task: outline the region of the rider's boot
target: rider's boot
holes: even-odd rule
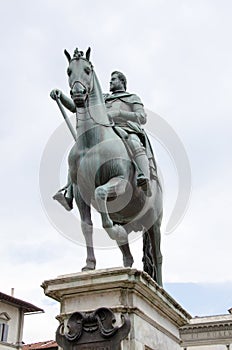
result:
[[[137,186],[142,188],[142,189],[149,198],[152,194],[150,184],[150,176],[149,161],[143,147],[139,147],[141,148],[137,149],[134,155],[135,158],[134,158],[137,165],[139,169],[139,172],[137,178]]]
[[[63,189],[59,190],[53,197],[53,199],[58,201],[67,211],[71,211],[73,208],[73,191],[72,186],[70,183],[69,185],[64,193],[63,192],[62,193]]]

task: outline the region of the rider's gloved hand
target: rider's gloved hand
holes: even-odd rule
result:
[[[50,97],[55,100],[58,98],[61,98],[62,92],[61,90],[57,89],[53,89],[50,94]]]

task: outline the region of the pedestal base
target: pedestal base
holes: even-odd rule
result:
[[[129,268],[114,268],[112,269],[98,270],[61,276],[55,279],[45,281],[42,286],[46,295],[60,302],[60,308],[61,312],[58,318],[61,322],[67,322],[68,318],[75,312],[91,312],[103,307],[111,310],[115,314],[117,326],[121,324],[121,314],[127,314],[131,323],[131,328],[127,338],[120,343],[123,350],[151,350],[175,350],[180,349],[179,327],[188,323],[191,316],[162,288],[147,274],[141,271]]]

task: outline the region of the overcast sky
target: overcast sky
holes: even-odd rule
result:
[[[231,187],[232,172],[231,153],[232,148],[231,89],[232,76],[231,17],[232,6],[230,0],[184,0],[107,1],[53,0],[27,1],[1,0],[1,54],[0,58],[1,80],[1,201],[1,238],[0,243],[1,280],[0,291],[10,294],[10,287],[15,287],[15,296],[33,303],[47,311],[44,315],[27,316],[23,341],[30,342],[52,339],[58,323],[54,318],[59,312],[58,305],[44,295],[40,285],[43,281],[63,274],[80,271],[85,262],[85,249],[62,236],[43,207],[39,185],[39,172],[42,158],[51,137],[62,121],[58,108],[49,97],[50,90],[56,87],[68,94],[69,90],[66,74],[67,62],[63,52],[65,48],[72,53],[75,47],[84,50],[91,46],[91,59],[104,91],[108,91],[110,74],[115,69],[123,71],[128,78],[128,90],[140,96],[146,108],[162,117],[181,141],[188,157],[192,174],[192,193],[187,212],[181,222],[171,234],[164,234],[178,193],[178,170],[164,141],[151,136],[164,184],[164,217],[162,239],[162,250],[164,258],[163,278],[165,283],[227,284],[232,282],[231,269],[232,260],[231,253],[232,192]],[[118,250],[106,249],[96,249],[97,268],[121,266],[123,261]],[[139,239],[132,244],[132,251],[135,257],[134,267],[141,269],[142,245]],[[64,158],[61,166],[60,184],[64,184],[67,149],[64,149]],[[156,125],[151,123],[148,131],[155,135]],[[51,197],[57,189],[55,185],[47,195]],[[226,301],[228,308],[232,307],[232,297]],[[48,168],[48,178],[52,170]]]

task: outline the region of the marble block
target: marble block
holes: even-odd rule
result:
[[[54,279],[48,280],[43,282],[42,286],[46,295],[60,302],[60,313],[57,317],[61,322],[65,322],[74,312],[90,312],[102,307],[109,308],[116,315],[116,324],[120,324],[121,320],[121,314],[126,314],[130,317],[131,327],[128,337],[121,342],[121,349],[126,350],[174,350],[181,349],[180,344],[179,328],[189,323],[191,316],[161,287],[146,273],[132,268],[112,268],[108,269],[91,271],[60,276]]]

